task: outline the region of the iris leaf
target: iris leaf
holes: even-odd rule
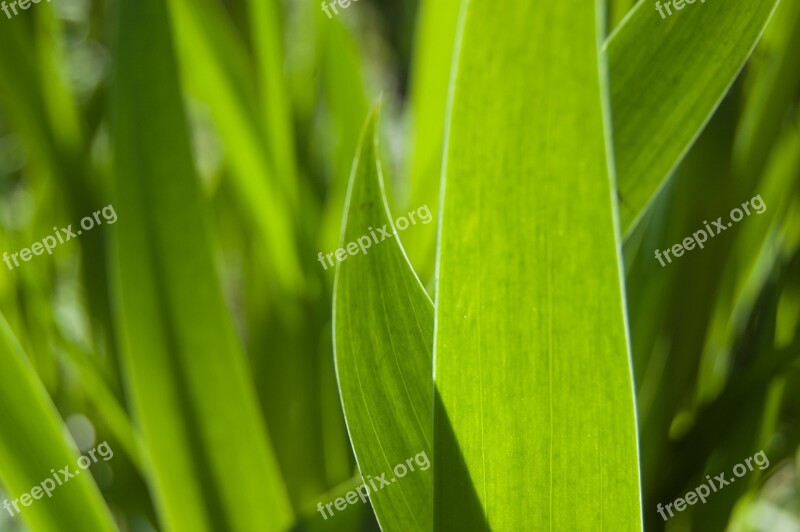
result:
[[[357,462],[364,481],[386,472],[386,481],[398,480],[369,496],[382,529],[390,531],[432,530],[432,469],[421,470],[415,459],[422,452],[419,462],[430,464],[432,427],[432,369],[431,358],[433,315],[432,303],[415,275],[399,242],[383,190],[383,179],[377,156],[377,109],[373,109],[363,129],[349,185],[341,245],[346,247],[348,242],[360,242],[366,254],[356,245],[357,254],[349,256],[337,266],[334,294],[334,341],[337,375],[346,420]],[[394,469],[399,463],[408,468],[408,458],[415,469],[402,477]],[[391,235],[387,239],[379,229]]]
[[[607,41],[605,48],[608,57],[615,154],[620,198],[620,219],[623,233],[627,234],[666,179],[688,151],[720,103],[752,52],[779,0],[732,0],[724,2],[708,1],[704,3],[684,4],[682,11],[676,11],[662,19],[651,2],[640,2]]]
[[[226,307],[212,255],[208,216],[198,178],[193,167],[187,125],[180,95],[174,53],[165,5],[157,0],[125,0],[119,4],[113,104],[113,133],[115,206],[120,219],[114,247],[117,317],[132,404],[152,466],[152,482],[165,530],[283,530],[293,521],[289,503],[260,413],[245,359]]]
[[[436,470],[434,490],[436,528],[480,530],[641,530],[636,424],[620,273],[619,245],[604,131],[604,84],[598,66],[601,21],[596,20],[595,6],[588,2],[515,2],[500,9],[494,1],[470,0],[463,13],[456,71],[453,77],[446,142],[436,288],[434,441]]]
[[[13,509],[12,502],[23,494],[30,496],[32,490],[53,475],[52,469],[60,470],[68,465],[72,474],[79,470],[76,465],[77,455],[74,443],[68,442],[63,423],[55,407],[4,318],[0,314],[0,365],[5,382],[0,388],[0,475],[6,487],[9,507]],[[53,480],[52,496],[34,500],[26,506],[19,502],[20,516],[32,530],[47,532],[69,529],[91,532],[116,530],[116,526],[91,475],[76,475],[60,486]],[[62,473],[57,473],[61,484]]]

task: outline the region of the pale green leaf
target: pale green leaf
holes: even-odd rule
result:
[[[719,104],[753,50],[778,0],[737,0],[725,2],[697,2],[663,20],[652,2],[638,2],[605,43],[609,66],[616,166],[620,199],[620,218],[623,235],[627,236],[652,197],[684,156]],[[435,198],[438,191],[434,180],[415,185],[415,197]],[[620,20],[628,0],[614,0],[612,12],[614,20]],[[414,243],[412,259],[425,271],[426,255]],[[432,107],[424,123],[428,131],[437,118]],[[427,146],[421,154],[427,154],[435,140],[426,140]],[[416,152],[413,161],[422,160]]]
[[[347,189],[347,179],[355,152],[360,130],[369,110],[369,104],[364,87],[361,54],[354,36],[340,20],[334,19],[330,21],[326,21],[322,32],[319,66],[325,108],[329,122],[326,130],[330,145],[328,170],[330,179],[328,197],[322,215],[322,221],[318,238],[318,245],[323,249],[329,249],[337,243],[338,237],[339,222],[342,218],[342,209]]]
[[[603,119],[604,82],[598,64],[601,21],[596,20],[596,5],[587,1],[537,2],[518,1],[500,6],[486,0],[471,0],[464,12],[449,111],[440,220],[434,360],[437,396],[434,409],[435,472],[435,528],[453,530],[641,530],[641,518],[635,413],[620,273],[619,246]]]
[[[438,200],[447,97],[458,16],[461,0],[422,0],[416,30],[410,101],[411,120],[407,176],[410,184],[410,208],[416,208],[422,205],[429,205],[433,216],[437,216]],[[424,282],[432,276],[435,256],[436,226],[432,223],[418,228],[406,236],[405,247],[418,275]]]
[[[296,160],[290,101],[287,91],[287,81],[283,67],[283,53],[280,5],[280,0],[248,0],[248,7],[250,14],[251,32],[258,69],[258,91],[262,116],[262,121],[275,171],[282,179],[290,205],[297,208],[298,200]]]

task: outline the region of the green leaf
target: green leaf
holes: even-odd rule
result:
[[[422,0],[418,17],[415,40],[410,102],[412,126],[410,130],[408,179],[410,184],[410,208],[416,208],[422,205],[429,205],[433,216],[437,216],[439,186],[442,156],[447,97],[458,16],[461,0]],[[405,247],[418,275],[424,282],[431,277],[434,267],[436,236],[436,224],[429,224],[407,234]]]
[[[58,191],[54,194],[57,204],[63,203],[74,220],[78,220],[97,207],[100,202],[97,190],[90,185],[92,170],[80,152],[84,141],[73,96],[64,84],[58,65],[63,58],[60,39],[54,38],[51,32],[60,33],[60,28],[53,13],[43,13],[40,18],[37,11],[37,32],[21,24],[11,24],[0,33],[0,98],[9,123],[22,139],[30,158],[29,170],[36,176],[40,171]],[[104,242],[99,233],[88,233],[81,239],[82,274],[93,325],[108,326],[109,316]]]
[[[684,10],[662,19],[651,2],[640,2],[625,21],[606,42],[605,50],[608,55],[611,105],[613,112],[615,158],[620,198],[620,217],[623,234],[627,234],[664,181],[682,159],[714,112],[753,50],[779,0],[730,0],[724,2],[710,1],[685,5]]]
[[[651,199],[684,156],[716,109],[753,50],[779,0],[732,0],[727,2],[709,2],[687,6],[683,11],[663,21],[654,8],[654,3],[639,2],[604,44],[608,58],[614,133],[615,160],[620,198],[620,218],[623,235],[627,236]],[[434,198],[437,192],[436,180],[428,179],[415,187],[414,197]],[[431,244],[418,250],[418,242],[411,242],[412,259],[426,272],[425,249],[432,250]],[[424,138],[426,147],[421,153],[415,144],[413,172],[422,171],[416,167],[436,144],[434,139]],[[612,12],[615,21],[620,19],[628,0],[614,0]],[[434,113],[426,117],[426,125],[435,120]],[[435,132],[436,128],[426,127],[427,131]],[[433,90],[430,99],[437,93]]]
[[[637,0],[608,0],[609,24],[609,28],[613,29],[628,13],[635,4]]]
[[[785,237],[780,230],[789,214],[794,197],[786,192],[791,189],[800,169],[800,140],[794,130],[787,128],[775,141],[767,165],[758,182],[758,195],[764,206],[763,212],[759,213],[755,210],[738,224],[727,262],[728,267],[716,275],[721,288],[713,299],[714,304],[709,313],[709,321],[698,371],[697,397],[705,401],[720,392],[731,372],[731,356],[737,335],[744,329],[759,296],[767,283],[775,264],[783,253],[783,243]]]
[[[188,129],[178,85],[177,72],[165,5],[158,0],[123,0],[118,7],[116,61],[113,101],[113,130],[115,206],[119,217],[114,245],[116,317],[120,326],[122,350],[132,403],[153,468],[151,480],[165,530],[284,530],[292,521],[291,510],[257,403],[255,391],[223,298],[209,243],[208,216],[191,157]]]
[[[432,413],[432,373],[433,305],[416,277],[400,244],[383,190],[383,179],[377,157],[377,108],[373,108],[362,131],[348,191],[341,246],[360,241],[366,252],[349,256],[337,266],[334,290],[334,344],[338,382],[349,433],[362,477],[385,475],[387,480],[399,476],[392,468],[421,453],[431,459]],[[383,531],[432,530],[432,469],[418,469],[369,496]],[[392,234],[384,242],[379,227]]]
[[[68,445],[63,424],[55,407],[14,336],[4,317],[0,314],[0,368],[5,382],[0,388],[0,476],[8,490],[8,504],[52,476],[51,470],[69,466],[70,471],[75,472],[77,456],[74,444]],[[58,531],[67,529],[91,532],[117,530],[112,517],[90,475],[76,476],[63,485],[55,486],[51,496],[34,502],[27,507],[18,502],[21,517],[31,529],[40,532]]]
[[[603,106],[605,87],[598,64],[601,21],[595,20],[595,6],[588,1],[532,2],[520,0],[501,7],[486,0],[470,0],[464,12],[449,111],[440,220],[434,360],[437,397],[434,408],[435,526],[455,530],[641,530],[636,424],[620,269],[619,245],[604,134]]]
[[[141,452],[143,447],[139,433],[135,430],[128,415],[123,407],[109,388],[103,377],[90,361],[86,353],[81,352],[75,347],[69,345],[64,349],[67,359],[63,361],[74,367],[81,387],[98,416],[102,421],[127,455],[137,472],[144,477],[146,473],[145,458]]]
[[[337,532],[353,530],[364,531],[376,531],[380,530],[371,507],[370,503],[349,505],[343,511],[337,511],[334,519],[329,518],[325,519],[321,517],[315,500],[315,505],[309,505],[299,517],[302,529],[308,532]],[[333,501],[338,498],[345,498],[348,492],[355,491],[363,482],[359,473],[323,493],[319,494],[316,500],[326,502]]]
[[[765,31],[755,55],[763,55],[762,61],[756,65],[750,64],[746,77],[750,84],[737,129],[734,156],[734,164],[745,177],[763,170],[772,146],[779,134],[788,108],[790,108],[800,86],[800,70],[796,66],[796,54],[800,46],[800,2],[786,0],[780,4]]]
[[[287,82],[283,68],[284,58],[282,42],[283,38],[280,14],[280,2],[276,0],[248,0],[248,7],[250,14],[251,33],[254,44],[254,50],[258,66],[258,87],[262,109],[263,123],[275,170],[283,179],[290,205],[296,208],[298,204],[297,173],[291,111],[290,98],[287,92]]]
[[[250,66],[247,51],[222,8],[215,0],[169,0],[169,5],[181,60],[179,64],[190,85],[208,103],[226,150],[236,191],[264,244],[264,252],[269,259],[262,264],[271,270],[282,288],[290,293],[300,291],[303,281],[299,258],[294,238],[294,226],[291,206],[297,201],[295,174],[280,173],[274,162],[268,159],[267,144],[259,115],[255,88],[249,73]]]
[[[325,23],[321,38],[319,64],[321,83],[329,123],[326,131],[331,147],[327,171],[330,177],[327,200],[323,211],[318,243],[321,249],[330,249],[338,240],[339,223],[342,218],[342,210],[347,190],[347,182],[360,130],[369,110],[369,101],[366,95],[362,74],[363,69],[361,55],[355,38],[341,21],[336,18]]]

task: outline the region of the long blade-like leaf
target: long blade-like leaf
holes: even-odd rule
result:
[[[447,99],[455,36],[461,0],[424,0],[420,6],[416,30],[410,101],[411,123],[409,143],[408,179],[410,188],[411,206],[430,204],[433,215],[437,216],[439,186]],[[404,246],[418,274],[425,283],[432,276],[435,259],[436,227],[432,224],[409,233]]]
[[[731,0],[724,2],[710,2],[690,6],[668,19],[662,19],[655,10],[653,3],[640,2],[605,43],[611,82],[611,103],[614,127],[614,141],[620,200],[620,216],[623,235],[628,235],[653,196],[689,149],[725,95],[754,48],[778,0]],[[436,197],[439,187],[429,185],[415,190],[418,202],[422,196],[430,202]],[[426,256],[413,245],[412,259],[425,271]],[[426,137],[427,150],[413,155],[416,162],[436,141]],[[615,2],[614,18],[618,20],[624,1]],[[434,109],[430,109],[426,122],[435,121]],[[429,234],[422,230],[420,239]]]
[[[631,14],[605,44],[608,57],[614,131],[615,159],[619,183],[621,228],[624,234],[628,233],[652,197],[689,149],[714,112],[753,50],[779,0],[728,0],[683,5],[684,9],[669,16],[662,4],[663,20],[652,2],[640,2]]]
[[[245,361],[224,302],[212,258],[207,220],[198,180],[193,167],[166,10],[161,0],[123,0],[119,6],[117,54],[114,100],[114,183],[119,220],[115,251],[117,316],[131,397],[153,467],[153,481],[165,530],[285,530],[293,518],[267,437]]]
[[[330,117],[332,151],[329,166],[331,181],[329,187],[329,195],[324,209],[317,243],[325,250],[336,244],[339,235],[338,231],[347,189],[347,180],[360,129],[369,109],[369,101],[364,88],[362,77],[362,58],[355,37],[341,21],[333,20],[325,28],[322,34],[324,39],[320,59],[320,75],[325,104]]]
[[[451,530],[641,530],[635,415],[620,275],[619,244],[605,147],[598,32],[594,2],[581,1],[496,3],[485,0],[470,0],[463,14],[457,65],[451,91],[439,242],[434,360],[437,395],[434,409],[435,471],[435,527]]]
[[[75,465],[77,457],[75,450],[67,445],[62,422],[44,387],[23,353],[4,317],[0,314],[0,368],[4,381],[0,389],[0,476],[8,490],[8,506],[13,509],[12,500],[21,511],[19,515],[33,531],[54,532],[62,530],[80,530],[90,532],[116,530],[115,525],[99,491],[89,475],[75,476],[63,485],[55,486],[50,497],[30,501],[31,490],[53,475],[50,470],[69,466],[71,473],[79,469]],[[28,494],[28,505],[16,501],[23,494]]]
[[[294,133],[291,120],[290,96],[287,92],[285,75],[283,69],[283,52],[280,13],[280,2],[276,0],[248,0],[250,16],[251,33],[254,43],[254,50],[258,66],[258,83],[262,109],[263,122],[272,160],[277,174],[283,177],[289,204],[296,207],[298,203],[297,172],[295,156]]]
[[[433,315],[432,303],[416,277],[399,243],[384,194],[380,168],[377,157],[377,110],[373,109],[363,131],[349,187],[342,243],[357,242],[357,253],[339,264],[335,281],[334,302],[334,339],[337,374],[346,421],[358,464],[364,479],[385,473],[390,485],[369,496],[383,530],[432,530],[432,477],[430,468],[432,420],[432,369],[431,358]],[[398,479],[401,470],[393,470],[397,464],[417,469]],[[380,227],[393,235],[386,241],[381,236]],[[429,462],[425,471],[415,458],[421,453],[419,462]],[[358,245],[365,246],[362,254]]]
[[[169,0],[169,5],[184,74],[204,100],[214,103],[210,108],[220,135],[225,144],[237,194],[262,238],[266,255],[270,260],[263,262],[283,288],[290,293],[300,290],[303,281],[299,257],[293,240],[294,230],[291,206],[297,203],[295,173],[282,172],[268,157],[267,143],[258,117],[255,91],[248,73],[249,66],[245,48],[218,1]]]

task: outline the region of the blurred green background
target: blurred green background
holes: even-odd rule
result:
[[[192,261],[177,263],[159,252],[169,248],[178,257],[207,257],[215,278],[197,285],[198,295],[217,283],[236,340],[241,346],[243,373],[279,468],[275,490],[286,493],[290,530],[377,530],[370,507],[356,505],[325,522],[314,509],[359,484],[338,397],[331,347],[332,269],[322,270],[316,255],[337,249],[346,187],[358,137],[370,103],[382,94],[383,159],[393,211],[437,206],[446,92],[459,2],[451,0],[397,2],[360,0],[329,20],[316,0],[165,0],[164,10],[126,8],[113,1],[57,0],[36,5],[10,20],[0,14],[0,251],[14,252],[112,203],[120,217],[14,269],[0,268],[0,309],[75,439],[93,446],[106,439],[115,451],[115,459],[92,471],[120,530],[163,530],[158,469],[166,460],[148,455],[156,444],[143,445],[138,414],[149,362],[134,347],[174,348],[155,334],[147,342],[125,341],[132,331],[175,330],[179,344],[189,321],[215,305],[213,297],[181,300],[195,289],[178,285],[184,271],[188,283],[196,279]],[[800,531],[800,364],[800,137],[799,96],[800,5],[795,0],[782,2],[748,64],[673,177],[660,192],[624,246],[626,286],[640,429],[645,524],[648,530],[664,529],[654,505],[670,501],[763,448],[771,466],[670,520],[668,530]],[[663,269],[652,256],[758,193],[768,209]],[[187,146],[193,162],[198,208],[174,213],[159,205],[161,174],[147,169],[174,168],[172,156]],[[160,317],[136,321],[132,293],[158,293],[127,269],[141,252],[151,254],[153,277],[170,284]],[[415,225],[401,235],[422,283],[432,288],[436,224]],[[179,81],[181,110],[146,96],[131,106],[142,79],[168,90],[171,74]],[[217,420],[201,416],[217,405],[224,418],[229,404],[222,384],[193,411],[211,434]],[[207,443],[185,453],[222,464],[243,443],[230,441],[215,459]],[[152,125],[137,137],[136,111],[164,116],[165,130]],[[618,22],[634,2],[609,0],[612,24]],[[0,530],[26,530],[25,523],[0,511]],[[145,436],[158,424],[157,413],[150,407]],[[175,58],[156,68],[146,60],[162,56]],[[164,198],[182,193],[164,182]],[[192,361],[187,339],[181,365]],[[158,242],[137,248],[140,238]],[[161,21],[149,31],[150,15]],[[205,379],[217,375],[209,363]],[[200,227],[192,237],[181,230]],[[190,388],[189,399],[203,394]]]

